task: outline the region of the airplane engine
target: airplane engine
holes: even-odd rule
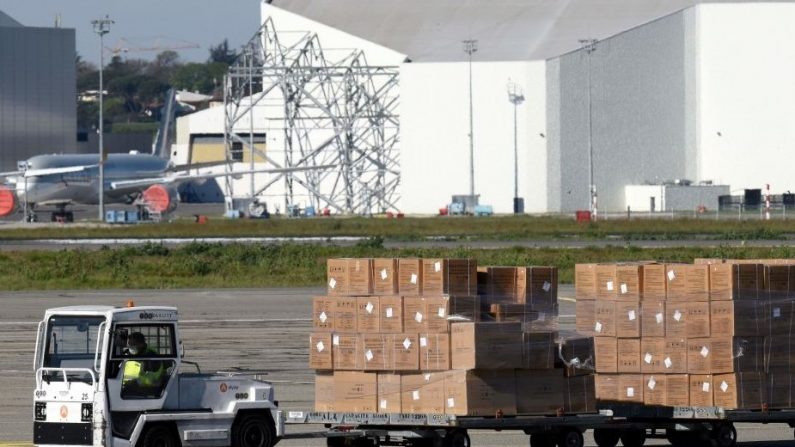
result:
[[[15,191],[10,188],[6,186],[0,185],[0,217],[4,217],[9,215],[13,213],[16,209],[17,205],[17,200],[16,196]]]
[[[152,185],[143,192],[143,199],[147,206],[152,211],[159,212],[165,214],[175,210],[179,201],[178,192],[174,187],[159,185]]]

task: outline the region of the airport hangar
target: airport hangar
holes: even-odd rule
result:
[[[522,87],[526,101],[518,107],[519,191],[528,213],[566,212],[589,208],[589,133],[592,147],[594,180],[600,211],[626,211],[626,185],[660,184],[675,179],[730,185],[735,191],[770,184],[774,193],[795,190],[795,181],[789,173],[788,152],[795,144],[795,83],[795,48],[786,44],[794,36],[795,4],[754,2],[703,3],[692,1],[502,1],[483,2],[454,0],[379,2],[303,0],[276,1],[261,4],[263,21],[287,42],[297,31],[314,33],[327,54],[348,47],[362,50],[370,66],[395,66],[399,74],[396,113],[399,123],[392,157],[399,160],[399,186],[392,191],[394,207],[411,214],[435,213],[455,195],[469,191],[469,71],[461,40],[478,39],[478,50],[472,57],[474,119],[475,189],[482,203],[492,204],[496,212],[511,213],[513,192],[513,109],[505,89],[509,79]],[[224,107],[213,107],[180,119],[175,154],[181,161],[223,157]],[[284,96],[269,107],[253,106],[253,119],[243,119],[232,126],[268,148],[262,151],[281,161],[285,152]],[[260,197],[274,208],[284,207],[286,184],[262,173],[254,178],[257,188],[272,183]],[[294,201],[312,205],[312,193],[293,183]],[[236,196],[255,189],[247,176],[233,182]],[[581,47],[580,39],[598,39],[591,53]],[[264,160],[243,154],[238,160],[246,165]]]

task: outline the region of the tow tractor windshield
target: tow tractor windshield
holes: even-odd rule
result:
[[[43,366],[47,368],[74,368],[93,369],[97,339],[99,335],[99,325],[105,321],[105,317],[85,316],[52,316],[48,322]],[[74,378],[83,379],[82,374],[76,374]],[[68,377],[72,378],[71,372]]]

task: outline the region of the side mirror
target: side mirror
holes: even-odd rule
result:
[[[179,355],[181,359],[185,357],[185,348],[181,340],[179,343]]]

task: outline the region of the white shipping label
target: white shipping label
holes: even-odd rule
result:
[[[419,341],[421,347],[426,347],[427,345],[427,338],[425,337],[421,337]]]
[[[383,399],[380,402],[380,408],[383,409],[387,409],[387,404],[388,404],[387,400]]]
[[[551,283],[547,281],[545,281],[542,287],[545,292],[549,292],[551,289]]]
[[[367,313],[372,314],[374,307],[374,305],[370,302],[369,301],[365,307],[365,311],[366,309]]]
[[[448,398],[447,400],[447,404],[448,408],[454,408],[455,406],[455,402],[454,398]]]
[[[318,352],[322,352],[325,350],[325,346],[323,342],[321,341],[320,341],[316,344],[316,348]]]
[[[580,358],[576,357],[571,360],[570,364],[576,367],[577,366],[581,364]]]
[[[656,381],[654,377],[652,376],[649,380],[647,385],[649,389],[654,390],[656,386]]]
[[[439,317],[441,318],[445,318],[446,312],[445,308],[443,307],[439,307],[437,312]]]
[[[319,316],[319,321],[320,319],[321,323],[325,323],[327,321],[328,317],[326,313],[325,312],[321,312]]]
[[[408,337],[404,339],[403,345],[405,350],[409,350],[412,344],[410,339]]]
[[[657,313],[655,316],[656,323],[658,324],[662,324],[664,320],[664,314],[662,313]]]
[[[382,280],[386,280],[388,277],[388,273],[387,269],[382,269],[380,272],[380,276]]]
[[[671,368],[672,364],[670,357],[666,357],[664,361],[664,364],[666,368]]]
[[[780,318],[781,316],[781,309],[777,307],[778,308],[773,308],[773,317],[776,318]]]
[[[627,294],[628,292],[628,288],[626,284],[622,283],[620,286],[620,290],[621,294]]]
[[[669,281],[673,281],[676,277],[676,276],[673,270],[669,270],[667,274],[668,279]]]
[[[629,310],[628,313],[628,320],[631,321],[632,321],[636,320],[636,314],[635,310]]]
[[[339,335],[335,335],[334,334],[332,342],[334,344],[332,345],[339,346],[340,342],[340,338]]]
[[[328,284],[331,289],[334,289],[337,283],[337,281],[333,278],[331,278]]]
[[[653,359],[653,357],[650,353],[646,353],[644,357],[644,362],[647,364],[651,364]]]
[[[703,382],[702,385],[702,391],[706,393],[710,391],[710,382]]]
[[[374,357],[374,356],[371,350],[367,350],[366,354],[365,352],[365,357],[367,361],[371,361]]]
[[[386,318],[393,318],[393,308],[391,307],[387,307],[385,311],[385,314]]]
[[[594,328],[595,332],[600,333],[602,332],[602,325],[600,322],[596,322]]]
[[[608,291],[612,291],[614,290],[614,286],[613,281],[608,281],[606,284],[606,288]]]
[[[410,279],[410,283],[413,284],[417,284],[418,280],[417,274],[412,273]]]
[[[441,270],[441,262],[437,261],[434,264],[434,271],[436,272],[440,272]]]
[[[702,357],[706,358],[709,354],[709,349],[705,346],[701,349],[700,353]]]
[[[724,392],[726,392],[728,390],[729,386],[727,382],[726,381],[722,381],[721,386],[720,384],[720,389]]]
[[[634,392],[634,388],[632,387],[627,387],[627,392],[626,390],[627,397],[634,397],[635,393]]]
[[[420,312],[416,312],[414,320],[420,323],[423,321],[423,314]]]
[[[420,398],[420,392],[417,390],[416,390],[412,392],[412,399],[415,400],[419,400]]]
[[[431,374],[425,374],[424,377],[425,381],[427,382],[431,380]]]
[[[680,321],[682,317],[682,313],[678,310],[676,310],[673,315],[673,318],[678,322]]]

